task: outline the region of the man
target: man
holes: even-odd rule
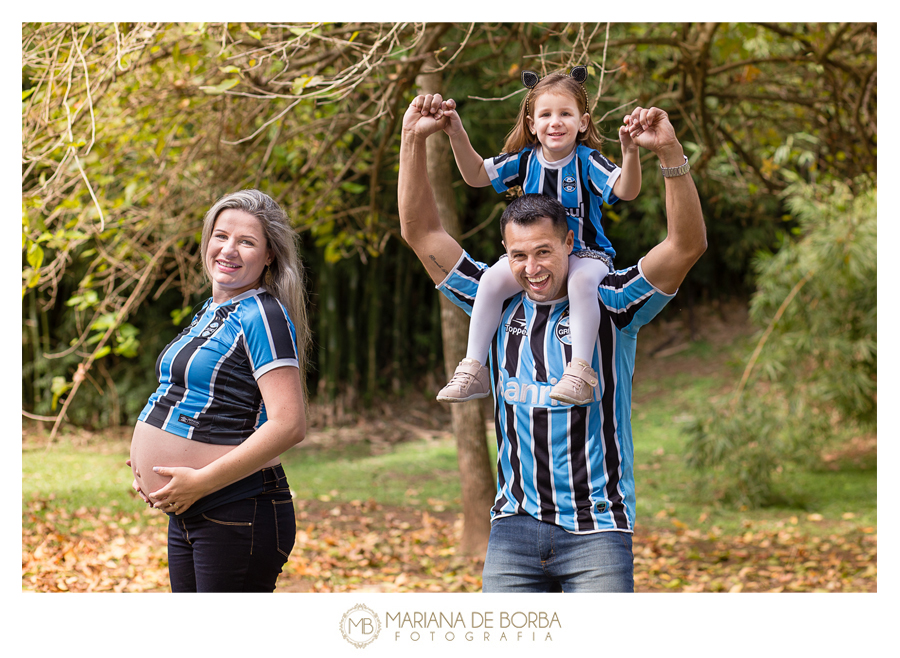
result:
[[[524,292],[509,300],[492,344],[489,366],[495,400],[495,421],[498,445],[498,488],[483,576],[484,592],[596,592],[633,591],[632,537],[635,513],[630,399],[637,331],[671,299],[691,267],[706,249],[706,236],[698,195],[689,174],[687,160],[665,112],[656,108],[637,108],[623,120],[634,142],[658,155],[666,186],[667,237],[633,267],[609,274],[597,292],[603,318],[590,365],[598,373],[593,402],[582,407],[558,403],[548,396],[570,359],[567,288],[568,258],[574,238],[566,226],[565,211],[554,199],[528,194],[512,202],[501,219],[501,233],[511,267]],[[480,276],[488,267],[471,258],[441,226],[426,169],[426,139],[444,128],[440,94],[416,97],[404,116],[400,158],[399,207],[402,234],[442,293],[470,314]]]

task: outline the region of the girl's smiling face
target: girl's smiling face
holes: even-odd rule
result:
[[[230,208],[221,212],[216,219],[205,256],[205,264],[212,280],[213,298],[214,303],[221,303],[259,285],[264,268],[274,260],[271,251],[268,247],[262,226],[257,218],[250,214],[241,210]]]
[[[540,95],[534,102],[533,112],[526,117],[529,130],[535,135],[542,147],[542,155],[546,161],[553,162],[568,156],[575,147],[579,134],[587,129],[590,116],[586,113],[579,113],[577,100],[569,94],[549,92]]]

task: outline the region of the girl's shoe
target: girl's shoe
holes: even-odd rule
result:
[[[437,401],[456,403],[487,397],[490,393],[490,382],[487,368],[474,359],[465,358],[461,361],[449,383],[437,394]]]
[[[598,382],[598,375],[585,360],[575,358],[567,365],[560,380],[551,390],[550,398],[562,402],[575,405],[586,405],[593,401],[593,390]]]

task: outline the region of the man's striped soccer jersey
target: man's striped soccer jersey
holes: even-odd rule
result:
[[[580,534],[608,530],[634,531],[635,501],[631,423],[631,389],[638,329],[652,319],[673,297],[654,288],[644,277],[639,265],[609,274],[599,287],[598,302],[602,317],[591,363],[599,377],[592,404],[577,407],[551,400],[549,394],[572,357],[567,298],[544,304],[535,303],[522,293],[508,299],[490,349],[489,363],[495,400],[495,422],[498,450],[498,490],[491,513],[493,518],[524,513]],[[470,315],[480,278],[488,266],[464,255],[438,289]]]
[[[569,227],[574,233],[576,251],[587,248],[602,251],[614,258],[615,252],[602,227],[602,206],[604,202],[611,204],[619,199],[612,192],[615,183],[621,173],[621,169],[595,150],[579,144],[570,155],[559,161],[548,163],[542,156],[541,149],[529,146],[514,154],[504,154],[484,160],[485,169],[495,190],[502,193],[515,186],[521,186],[524,193],[539,193],[556,199],[567,209]]]
[[[233,445],[241,443],[267,420],[266,411],[256,380],[270,370],[285,366],[298,367],[295,329],[285,309],[278,300],[260,287],[245,292],[222,304],[213,304],[210,298],[193,321],[159,355],[156,366],[159,387],[151,396],[138,419],[178,436],[209,443]]]

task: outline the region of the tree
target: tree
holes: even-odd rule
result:
[[[386,298],[385,286],[425,298],[429,293],[409,280],[406,257],[396,244],[396,124],[420,71],[440,70],[449,93],[457,98],[478,152],[496,153],[524,92],[518,78],[523,67],[545,72],[584,62],[591,70],[587,85],[593,111],[605,133],[614,138],[618,117],[638,103],[666,107],[690,156],[710,223],[710,249],[686,281],[683,298],[751,290],[750,261],[757,250],[774,248],[785,225],[780,194],[792,173],[810,182],[834,175],[849,180],[860,172],[875,176],[876,26],[872,24],[435,24],[349,22],[278,24],[24,24],[23,29],[23,286],[30,371],[24,393],[33,414],[62,418],[52,404],[74,398],[79,363],[90,386],[80,391],[103,416],[93,419],[77,406],[66,411],[81,423],[119,422],[131,414],[129,392],[110,395],[161,331],[158,313],[142,317],[144,291],[179,319],[196,300],[204,282],[191,264],[196,248],[193,223],[216,196],[239,187],[262,186],[286,206],[303,238],[304,254],[313,270],[314,297],[334,311],[314,314],[321,334],[341,345],[350,342],[349,328],[374,327],[363,349],[319,350],[311,388],[330,401],[365,381],[366,393],[353,399],[371,400],[380,372],[394,381],[409,357],[399,351],[371,349],[401,332],[402,317],[378,324],[379,304],[358,304],[359,296]],[[644,190],[635,202],[607,209],[607,229],[623,263],[632,262],[657,241],[665,225],[658,180],[648,159]],[[502,201],[491,192],[454,185],[466,248],[489,261],[501,250],[494,215]],[[119,315],[149,263],[155,264],[128,307],[137,312]],[[109,312],[117,313],[101,332],[89,328]],[[429,364],[439,360],[439,346],[427,349]]]
[[[486,549],[490,532],[490,517],[486,512],[491,506],[494,496],[494,480],[487,453],[485,426],[482,404],[451,404],[451,417],[456,440],[463,502],[464,528],[461,547],[465,553],[483,555]],[[461,232],[455,197],[451,186],[450,163],[452,157],[448,140],[437,136],[426,143],[428,172],[440,218],[448,233],[459,240]],[[442,296],[440,301],[444,356],[444,369],[448,380],[453,374],[458,363],[465,355],[468,331],[468,318],[462,311]],[[442,89],[440,74],[435,73],[417,75],[417,86],[421,93],[439,93]]]
[[[190,300],[202,286],[183,250],[196,252],[197,216],[221,192],[261,183],[294,216],[299,231],[306,232],[324,255],[317,263],[325,305],[318,315],[329,341],[319,360],[333,384],[342,376],[339,334],[343,328],[336,277],[336,262],[357,255],[363,263],[382,254],[387,236],[378,182],[396,136],[396,125],[416,75],[448,25],[418,28],[402,24],[254,26],[53,25],[26,26],[24,44],[25,146],[23,236],[23,296],[30,291],[32,364],[30,398],[41,404],[39,364],[47,364],[49,332],[39,336],[37,289],[50,297],[42,300],[44,312],[56,306],[60,291],[83,331],[64,354],[79,359],[70,379],[54,375],[49,406],[57,411],[51,435],[55,435],[83,383],[99,368],[112,392],[118,387],[102,361],[111,354],[136,357],[139,331],[127,321],[158,283],[156,298],[179,276],[183,301],[172,317],[177,323],[190,311]],[[491,479],[481,414],[467,421],[456,420],[466,516],[463,549],[484,548],[491,492],[485,496],[484,475]],[[92,138],[77,141],[72,130],[80,125]],[[153,145],[146,153],[132,147],[143,141]],[[357,352],[351,344],[346,351],[352,364]],[[176,114],[156,113],[156,107],[170,108]],[[365,194],[369,202],[359,205],[352,201]],[[139,164],[132,179],[126,165]],[[113,351],[108,345],[114,335],[119,342]],[[77,291],[65,290],[74,277]],[[211,132],[209,115],[218,120]],[[353,332],[353,313],[346,326]],[[78,171],[66,171],[70,161]]]
[[[196,263],[198,220],[218,195],[244,187],[262,187],[286,208],[302,238],[303,257],[310,267],[317,352],[309,383],[326,418],[340,419],[374,399],[379,390],[401,391],[400,373],[435,371],[451,351],[442,342],[438,301],[398,236],[396,210],[398,123],[420,74],[441,73],[445,90],[456,98],[474,146],[486,156],[498,152],[524,91],[518,77],[524,67],[544,73],[582,63],[591,69],[587,87],[594,115],[612,142],[620,116],[638,104],[666,108],[690,157],[708,221],[710,248],[683,285],[679,299],[713,298],[753,290],[751,262],[757,252],[778,248],[780,235],[796,226],[781,194],[795,177],[811,183],[840,179],[857,192],[876,177],[877,25],[869,23],[498,23],[437,24],[345,22],[341,23],[23,24],[23,414],[50,422],[100,426],[131,422],[151,391],[154,359],[166,337],[203,296],[205,283]],[[661,184],[648,157],[642,193],[634,203],[609,207],[607,229],[622,265],[633,262],[660,239],[665,223]],[[487,262],[501,249],[496,218],[505,201],[488,189],[468,189],[450,166],[463,246]],[[395,312],[397,306],[417,308],[418,314]],[[615,160],[616,145],[605,150]]]

